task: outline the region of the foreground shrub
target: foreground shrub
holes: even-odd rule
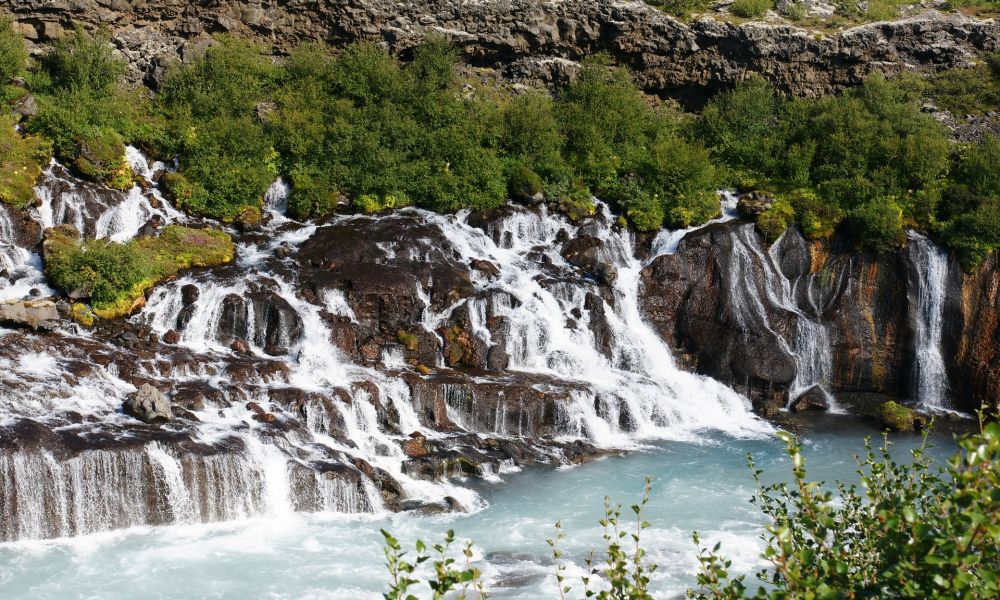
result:
[[[807,481],[801,446],[791,435],[783,434],[793,466],[793,482],[764,485],[751,459],[750,465],[759,486],[754,502],[768,519],[763,557],[770,564],[756,576],[764,586],[751,595],[745,576],[734,577],[729,573],[730,563],[718,554],[719,546],[710,551],[702,549],[699,589],[689,594],[696,598],[797,598],[801,597],[908,598],[996,598],[1000,590],[1000,426],[992,423],[983,428],[982,434],[961,439],[959,452],[943,465],[936,465],[923,448],[914,449],[912,463],[898,462],[889,455],[888,441],[878,453],[866,444],[866,454],[859,458],[859,485],[836,484],[836,492],[821,483]]]
[[[888,438],[878,452],[865,440],[865,454],[858,458],[858,484],[809,482],[800,442],[789,433],[780,433],[792,466],[791,481],[765,485],[751,455],[747,463],[758,487],[751,501],[765,517],[763,560],[769,565],[757,574],[758,584],[731,573],[732,563],[720,554],[721,544],[702,549],[697,532],[692,536],[700,551],[697,587],[688,591],[688,597],[703,600],[819,598],[950,598],[989,599],[1000,594],[1000,424],[982,425],[980,434],[959,438],[959,451],[943,464],[938,464],[926,453],[926,443],[912,452],[912,460],[899,462],[890,455]],[[559,599],[575,597],[609,600],[651,600],[650,576],[657,568],[646,559],[642,534],[651,525],[642,518],[652,485],[648,479],[641,502],[631,506],[632,528],[622,518],[622,508],[605,499],[605,518],[600,521],[604,531],[605,559],[596,564],[593,552],[587,560],[580,593],[574,597],[560,545],[564,538],[558,522],[555,538],[550,539]],[[465,546],[466,567],[460,569],[447,553],[455,535],[449,530],[444,544],[435,546],[434,576],[425,578],[419,566],[430,559],[425,543],[418,541],[416,561],[406,562],[397,541],[383,530],[390,581],[386,599],[417,598],[420,588],[429,588],[436,599],[451,591],[459,597],[483,598],[480,574],[471,564],[472,544]]]
[[[121,244],[103,240],[81,240],[78,232],[73,226],[65,225],[47,231],[43,249],[46,275],[56,288],[90,299],[94,314],[103,318],[114,318],[126,315],[142,304],[146,292],[162,280],[175,276],[181,269],[224,264],[233,261],[235,250],[231,237],[224,232],[204,229],[195,229],[174,225],[164,227],[156,237],[140,238]]]

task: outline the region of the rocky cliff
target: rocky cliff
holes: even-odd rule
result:
[[[929,265],[917,246],[927,241],[913,235],[907,247],[882,257],[854,251],[835,242],[807,242],[794,227],[768,249],[752,224],[737,221],[708,227],[685,236],[675,253],[655,257],[642,272],[641,306],[660,334],[683,355],[691,368],[724,381],[750,396],[758,411],[768,415],[817,383],[850,406],[869,405],[872,397],[921,398],[928,393],[920,373],[940,352],[941,370],[933,374],[948,406],[970,412],[985,404],[995,407],[1000,385],[1000,302],[1000,268],[993,256],[971,274],[964,273],[955,258],[937,249],[940,265]]]
[[[281,52],[301,40],[318,40],[340,45],[364,38],[384,42],[395,52],[403,54],[427,34],[443,34],[462,47],[467,61],[474,65],[499,69],[511,79],[560,79],[573,71],[581,58],[604,51],[634,71],[640,84],[650,92],[695,99],[757,71],[789,93],[815,96],[854,84],[872,71],[894,74],[906,69],[927,71],[963,65],[979,53],[1000,48],[1000,23],[932,12],[894,22],[869,24],[825,35],[796,27],[759,23],[728,23],[706,18],[690,23],[681,22],[641,2],[618,0],[425,0],[401,2],[387,0],[199,1],[93,0],[0,0],[0,10],[12,13],[31,40],[44,44],[77,24],[92,29],[106,25],[120,50],[132,62],[132,77],[155,85],[166,64],[201,47],[214,34],[226,32],[255,39]]]

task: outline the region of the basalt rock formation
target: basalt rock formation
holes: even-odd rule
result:
[[[905,69],[931,71],[965,64],[977,54],[1000,48],[1000,23],[932,12],[898,21],[868,24],[826,35],[787,25],[722,22],[706,18],[686,24],[636,0],[487,0],[476,2],[453,0],[309,0],[302,2],[256,0],[233,2],[167,0],[159,2],[107,0],[0,0],[0,10],[12,13],[30,39],[44,44],[76,25],[109,27],[117,46],[132,65],[132,77],[155,86],[170,61],[189,57],[219,32],[256,38],[279,53],[304,40],[317,40],[339,45],[362,39],[380,41],[402,55],[428,34],[445,35],[460,46],[469,64],[500,69],[509,79],[559,80],[573,72],[582,58],[603,51],[633,70],[638,81],[647,91],[698,100],[713,89],[729,86],[752,72],[760,73],[783,90],[799,95],[817,96],[854,84],[873,71],[893,75]]]
[[[815,384],[851,406],[872,396],[919,400],[924,395],[917,372],[924,358],[920,345],[927,343],[917,321],[930,290],[922,289],[917,274],[931,269],[919,259],[912,239],[908,247],[880,257],[849,249],[836,242],[809,242],[793,227],[769,249],[750,223],[736,221],[710,226],[686,235],[675,254],[659,255],[643,269],[640,302],[646,316],[693,369],[723,381],[748,395],[761,413],[768,414],[801,396],[804,403],[819,404]],[[939,349],[944,361],[940,375],[952,408],[971,412],[984,404],[995,406],[1000,384],[1000,358],[996,350],[1000,337],[1000,273],[995,256],[984,262],[973,274],[964,273],[954,257],[946,257],[943,277],[935,285],[942,297],[936,317],[942,332]]]

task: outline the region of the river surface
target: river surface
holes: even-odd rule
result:
[[[645,476],[654,477],[647,518],[654,525],[644,536],[651,561],[660,565],[653,578],[656,598],[678,598],[692,583],[697,564],[691,530],[698,530],[707,546],[719,541],[737,571],[754,572],[759,566],[761,516],[748,501],[754,485],[745,463],[748,451],[753,454],[767,481],[786,477],[789,465],[782,442],[774,438],[737,439],[715,433],[698,442],[659,442],[622,456],[610,457],[572,468],[536,468],[502,475],[502,482],[472,483],[487,505],[472,514],[427,516],[401,514],[367,516],[275,514],[237,522],[152,528],[145,527],[62,540],[21,542],[0,545],[0,598],[64,599],[69,598],[222,598],[233,599],[380,598],[386,581],[380,528],[391,530],[409,548],[415,539],[439,540],[446,530],[454,529],[458,538],[474,540],[477,564],[485,573],[492,598],[555,598],[553,568],[546,542],[556,521],[562,521],[571,582],[575,582],[588,551],[601,548],[600,520],[606,494],[627,506],[640,498]],[[810,479],[855,481],[854,453],[862,451],[864,436],[880,436],[869,424],[831,415],[822,417],[803,433]],[[894,436],[894,455],[903,460],[920,441],[919,435]],[[954,451],[951,433],[932,436],[932,453],[940,457]]]

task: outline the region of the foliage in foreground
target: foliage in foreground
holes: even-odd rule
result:
[[[981,428],[981,434],[960,438],[960,450],[941,466],[926,453],[926,443],[912,452],[912,462],[896,462],[890,455],[888,438],[878,452],[866,440],[864,456],[858,457],[858,484],[835,483],[833,490],[823,482],[808,482],[800,443],[791,434],[780,434],[792,463],[792,481],[765,485],[750,456],[747,463],[759,487],[752,501],[766,518],[763,559],[769,565],[757,574],[758,584],[730,573],[731,565],[720,553],[720,544],[709,550],[701,547],[697,532],[693,537],[700,549],[697,588],[688,591],[688,596],[699,600],[881,598],[942,598],[984,599],[1000,597],[1000,425],[991,423]],[[641,535],[650,525],[641,517],[650,493],[649,479],[641,502],[630,507],[635,518],[634,530],[621,521],[621,507],[606,502],[604,520],[606,560],[596,567],[592,553],[582,583],[582,597],[604,600],[650,600],[650,576],[657,567],[646,562]],[[479,572],[468,561],[464,569],[457,569],[443,557],[455,535],[449,531],[444,546],[434,546],[441,557],[435,564],[436,579],[422,581],[416,566],[428,559],[423,542],[417,542],[417,563],[402,563],[399,544],[386,532],[386,556],[392,582],[386,600],[417,599],[415,592],[428,583],[436,600],[449,590],[459,590],[459,598],[485,598]],[[559,542],[564,538],[557,523],[557,536],[548,542],[554,558],[560,600],[571,597],[574,587],[567,582]],[[464,550],[467,562],[472,554],[471,544]]]
[[[89,298],[95,315],[104,318],[113,318],[129,314],[143,299],[146,292],[159,282],[175,275],[182,269],[193,267],[216,266],[233,261],[235,250],[231,237],[224,232],[205,229],[197,229],[174,225],[164,227],[156,237],[144,237],[117,244],[108,240],[80,240],[79,233],[71,225],[63,225],[47,232],[43,248],[46,274],[53,285],[78,297]]]

